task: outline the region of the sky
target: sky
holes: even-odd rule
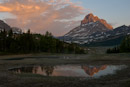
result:
[[[74,28],[80,25],[81,22],[88,13],[92,13],[100,18],[104,19],[115,28],[122,25],[130,25],[130,9],[129,11],[130,5],[130,0],[0,0],[0,20],[3,20],[11,26],[14,27],[18,27],[22,29],[23,31],[27,31],[29,28],[32,32],[36,33],[40,33],[43,34],[47,31],[51,32],[54,36],[61,36],[65,34]]]

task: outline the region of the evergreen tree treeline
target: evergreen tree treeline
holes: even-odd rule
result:
[[[5,31],[0,31],[0,52],[5,53],[25,53],[40,52],[57,53],[76,53],[80,54],[81,53],[85,53],[85,50],[76,44],[71,43],[71,44],[61,41],[53,37],[51,33],[47,32],[46,33],[45,35],[37,34],[32,34],[29,29],[27,33],[19,34],[14,34],[11,29],[9,32],[7,32],[4,30]]]
[[[109,49],[108,48],[107,53],[122,53],[126,52],[124,53],[130,52],[130,35],[127,35],[121,43],[120,46],[115,47],[111,49]]]

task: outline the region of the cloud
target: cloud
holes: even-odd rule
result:
[[[4,6],[0,6],[0,11],[3,12],[10,12],[11,10],[11,9]]]
[[[10,19],[9,18],[5,19],[7,23],[13,26],[19,27],[25,29],[30,29],[34,32],[41,33],[45,33],[47,30],[51,32],[55,35],[62,35],[68,31],[72,28],[77,26],[77,22],[78,24],[80,23],[79,20],[76,20],[78,17],[85,14],[85,9],[77,4],[78,3],[74,3],[69,0],[5,0],[1,3],[0,4],[0,12],[8,12],[15,16],[16,16],[16,18]]]

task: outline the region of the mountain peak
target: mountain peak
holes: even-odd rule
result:
[[[91,13],[90,12],[87,16],[86,14],[86,17],[93,17],[95,16]]]
[[[91,13],[87,15],[86,15],[84,19],[81,21],[81,25],[84,24],[86,24],[92,22],[99,22],[104,25],[107,29],[113,29],[113,27],[109,24],[106,22],[106,20],[98,18],[99,17],[95,16]]]
[[[99,20],[100,19],[96,16],[95,16],[91,13],[85,16],[85,17],[81,22],[81,24],[87,24],[85,23],[95,22]]]

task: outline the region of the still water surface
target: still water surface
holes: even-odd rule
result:
[[[98,66],[93,65],[95,66],[91,65],[58,65],[56,66],[39,66],[27,67],[23,67],[8,69],[11,71],[15,73],[21,74],[22,73],[28,73],[37,74],[45,76],[58,76],[73,77],[89,77],[98,78],[102,76],[104,76],[110,74],[115,74],[117,70],[121,70],[127,67],[126,65],[98,65],[100,66],[96,65]]]

